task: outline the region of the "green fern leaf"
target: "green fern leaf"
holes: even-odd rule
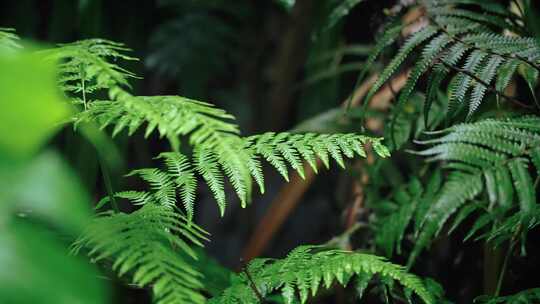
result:
[[[527,161],[522,158],[517,158],[512,160],[508,163],[511,174],[514,181],[514,187],[520,190],[516,192],[519,200],[521,211],[525,214],[531,212],[533,208],[536,203],[536,199],[535,188],[532,181],[531,177],[528,172],[527,165]]]
[[[465,95],[473,84],[473,80],[470,76],[460,73],[453,78],[449,86],[449,90],[450,94],[449,99],[449,104],[451,108],[454,108],[458,105],[463,103],[465,99]],[[475,50],[468,57],[463,67],[463,70],[469,71],[477,76],[477,72],[479,69],[484,59],[487,55],[486,53],[481,51]]]
[[[129,275],[132,282],[140,286],[151,287],[156,303],[160,304],[177,303],[205,303],[205,297],[200,293],[203,286],[201,275],[191,267],[189,259],[197,258],[189,243],[198,246],[202,246],[201,241],[206,239],[204,231],[192,224],[188,225],[187,218],[169,208],[152,204],[146,204],[140,209],[130,214],[117,213],[99,217],[92,223],[74,245],[74,252],[79,252],[82,248],[87,247],[91,249],[89,255],[96,261],[108,259],[113,261],[113,269],[117,271],[120,276]],[[185,259],[178,251],[186,253]],[[181,234],[183,238],[177,237]]]
[[[225,290],[221,296],[211,299],[209,303],[236,303],[243,302],[256,303],[260,301],[252,288],[256,288],[258,293],[264,297],[275,290],[279,290],[285,303],[294,303],[298,291],[300,303],[306,303],[310,291],[313,296],[318,292],[321,285],[329,289],[334,280],[345,286],[354,274],[360,276],[361,284],[365,287],[367,281],[375,275],[379,275],[387,280],[395,280],[405,287],[411,290],[426,303],[434,303],[431,294],[426,290],[419,278],[405,272],[402,267],[388,262],[381,258],[373,255],[337,250],[330,250],[317,246],[301,246],[290,252],[285,259],[272,261],[264,260],[254,260],[246,270],[250,275],[250,279],[245,275],[240,275],[229,288]]]
[[[488,212],[480,215],[469,236],[471,236],[488,225],[495,225],[499,222],[504,221],[504,213],[512,208],[515,191],[517,194],[521,224],[527,228],[536,208],[536,192],[528,166],[530,160],[534,161],[536,148],[540,142],[538,123],[538,117],[527,116],[508,119],[487,119],[474,123],[456,125],[446,130],[435,132],[437,134],[451,132],[437,139],[423,142],[437,145],[418,153],[422,155],[431,156],[430,160],[441,160],[450,162],[447,166],[451,171],[448,179],[438,197],[424,217],[418,240],[409,260],[409,266],[421,251],[438,232],[443,226],[449,217],[461,207],[465,206],[456,220],[453,229],[467,216],[473,211],[483,209],[468,207],[464,204],[479,195],[482,191],[486,191],[488,200],[493,206],[498,205],[501,215],[495,215]],[[499,232],[497,238],[504,238]]]
[[[223,184],[223,179],[218,166],[218,161],[215,155],[209,150],[199,147],[194,150],[194,156],[195,166],[197,170],[201,175],[208,185],[216,200],[220,211],[221,216],[223,216],[225,211],[226,203],[225,194]]]
[[[479,78],[483,80],[485,83],[490,84],[496,73],[499,66],[503,61],[500,56],[494,56],[489,58],[487,63],[479,72]],[[473,114],[479,107],[487,89],[487,87],[481,84],[475,86],[472,91],[471,98],[469,105],[469,116]]]
[[[421,58],[415,65],[412,70],[403,89],[402,89],[398,99],[397,107],[400,108],[408,101],[421,75],[425,73],[433,62],[439,55],[445,46],[451,42],[450,37],[443,33],[432,39],[423,50]],[[394,133],[395,121],[398,116],[394,115],[391,125],[392,133],[392,138]],[[393,140],[394,144],[395,140]]]
[[[157,157],[164,159],[169,173],[173,180],[177,189],[180,189],[180,196],[189,220],[193,218],[197,181],[196,182],[195,174],[187,157],[180,153],[176,152],[168,152],[166,153],[162,153]]]
[[[448,180],[442,188],[439,198],[436,200],[428,211],[421,227],[420,233],[418,237],[414,248],[409,257],[408,264],[409,268],[412,265],[422,249],[426,247],[430,241],[439,231],[450,216],[459,208],[464,204],[478,195],[483,190],[482,180],[480,176],[476,174],[465,174],[456,172],[448,177]]]
[[[431,26],[427,26],[410,37],[399,51],[398,53],[386,67],[380,75],[377,80],[373,85],[367,95],[365,100],[369,101],[382,86],[394,73],[413,50],[422,43],[437,33],[437,29]]]
[[[154,192],[154,197],[161,205],[171,207],[175,206],[176,202],[176,195],[174,183],[168,174],[158,169],[153,168],[149,169],[142,169],[134,170],[126,176],[139,175],[144,181],[148,182]]]
[[[96,93],[101,90],[105,90],[112,99],[114,95],[122,95],[127,94],[124,90],[130,87],[128,80],[131,78],[137,78],[134,74],[119,66],[110,62],[109,59],[138,60],[124,54],[128,49],[122,44],[103,39],[89,39],[67,44],[62,44],[55,48],[41,52],[49,60],[54,60],[60,62],[60,86],[66,92],[72,94],[82,101],[86,107],[88,102],[90,102],[88,94]]]
[[[504,91],[504,90],[508,85],[509,84],[511,79],[520,63],[520,61],[516,59],[512,59],[507,61],[499,68],[499,69],[495,87],[498,91]]]

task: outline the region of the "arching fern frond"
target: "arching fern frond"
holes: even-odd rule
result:
[[[434,303],[431,295],[423,285],[422,281],[415,276],[404,271],[402,267],[388,262],[381,258],[373,255],[339,250],[331,250],[318,246],[300,246],[292,251],[286,258],[280,260],[258,259],[251,262],[244,273],[239,275],[233,280],[234,284],[224,291],[222,295],[211,299],[209,303],[260,303],[258,296],[265,297],[276,291],[280,292],[285,303],[293,303],[299,299],[301,303],[305,303],[310,295],[314,296],[318,293],[321,287],[330,288],[335,280],[344,286],[355,276],[364,286],[376,276],[380,277],[382,281],[396,281],[406,289],[418,296],[425,303]]]
[[[110,125],[114,125],[113,136],[126,129],[130,135],[145,124],[145,136],[149,136],[155,129],[162,138],[174,139],[180,136],[189,135],[191,144],[197,145],[210,140],[217,141],[228,134],[239,134],[237,124],[230,122],[234,117],[223,110],[215,107],[211,104],[177,96],[125,96],[124,98],[114,101],[96,101],[91,104],[86,111],[80,113],[75,119],[75,123],[94,121],[98,123],[102,129]]]
[[[370,145],[379,156],[384,157],[390,156],[387,148],[380,143],[382,139],[353,134],[321,134],[309,133],[305,134],[275,133],[270,132],[245,138],[234,136],[224,137],[223,140],[212,145],[205,143],[195,146],[192,161],[186,156],[179,152],[162,153],[159,157],[164,160],[167,170],[162,170],[155,168],[133,170],[129,175],[138,175],[149,184],[151,192],[127,191],[117,193],[116,197],[128,199],[136,204],[144,204],[154,202],[164,206],[172,207],[176,205],[177,197],[180,196],[189,220],[192,220],[196,188],[195,171],[202,177],[209,187],[217,202],[221,214],[224,214],[226,206],[226,197],[224,188],[225,176],[228,178],[240,199],[243,208],[251,195],[252,178],[259,184],[261,192],[264,191],[264,180],[262,172],[260,159],[265,159],[281,173],[288,180],[288,165],[303,178],[304,172],[303,161],[307,162],[317,170],[316,159],[320,158],[328,167],[330,158],[334,159],[340,166],[344,167],[344,157],[351,158],[357,155],[366,157],[365,146]],[[99,205],[109,202],[106,197]]]
[[[193,198],[194,192],[192,180],[179,182],[177,169],[193,168],[190,174],[197,171],[207,183],[218,204],[221,214],[225,213],[224,175],[230,181],[243,207],[250,201],[253,178],[264,193],[264,182],[260,159],[265,159],[288,181],[287,163],[304,178],[303,160],[307,161],[316,172],[316,159],[320,158],[328,168],[330,158],[334,159],[340,166],[344,167],[344,156],[351,159],[355,154],[365,158],[364,146],[370,144],[378,155],[385,157],[389,156],[389,152],[381,143],[382,139],[352,134],[316,134],[266,133],[245,138],[240,136],[238,127],[233,120],[233,116],[210,104],[178,96],[133,96],[125,93],[122,97],[112,101],[95,101],[88,105],[88,109],[77,114],[74,119],[75,126],[84,122],[96,122],[102,129],[111,126],[113,136],[127,129],[129,136],[144,126],[146,137],[155,131],[161,136],[168,139],[174,151],[180,151],[180,136],[187,136],[193,149],[193,161],[179,153],[173,162],[172,154],[166,154],[169,173],[156,169],[147,169],[135,171],[151,184],[158,201],[165,205],[174,205],[176,192],[175,187],[183,196],[183,202],[189,217],[193,214]],[[137,198],[136,203],[145,201]],[[173,163],[182,159],[182,163]]]
[[[186,217],[172,209],[154,204],[146,204],[140,209],[130,214],[118,213],[100,216],[92,223],[74,245],[74,251],[78,252],[84,248],[90,248],[89,255],[96,261],[109,260],[113,262],[113,269],[121,276],[129,276],[134,283],[142,287],[151,287],[155,301],[159,304],[182,303],[205,303],[205,297],[199,292],[203,288],[202,277],[191,265],[190,259],[197,258],[191,246],[202,246],[201,241],[206,239],[206,233],[193,224],[189,225]]]
[[[468,124],[459,124],[442,131],[431,133],[443,135],[437,138],[420,142],[435,146],[417,153],[429,157],[427,161],[445,161],[450,172],[442,189],[423,220],[415,248],[411,255],[410,264],[418,254],[441,229],[451,215],[463,208],[468,207],[466,203],[479,196],[479,194],[485,192],[488,198],[485,209],[488,215],[484,216],[482,226],[476,228],[479,230],[489,224],[494,228],[490,231],[495,231],[508,216],[519,214],[520,227],[526,228],[518,232],[524,238],[537,209],[536,190],[533,182],[534,176],[529,169],[532,164],[538,172],[538,146],[540,142],[540,118],[531,116],[503,119],[490,119]],[[466,210],[460,217],[467,217],[474,210]],[[488,206],[497,206],[492,215]],[[481,237],[491,237],[487,234]]]
[[[324,134],[308,133],[304,134],[282,133],[273,133],[271,132],[246,138],[248,148],[253,149],[255,153],[260,155],[276,168],[283,177],[288,181],[286,162],[302,177],[304,177],[302,159],[306,160],[315,171],[317,170],[315,162],[317,156],[328,169],[330,158],[334,159],[340,167],[344,168],[344,162],[343,157],[352,158],[355,154],[362,157],[366,157],[364,146],[367,144],[371,144],[377,154],[382,157],[388,157],[390,154],[386,147],[382,145],[381,138],[377,139],[355,134]]]

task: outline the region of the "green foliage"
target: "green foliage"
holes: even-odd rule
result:
[[[414,293],[425,303],[434,303],[431,295],[425,288],[421,280],[416,277],[404,271],[402,267],[388,262],[377,256],[340,250],[325,249],[319,246],[306,246],[297,247],[285,258],[280,260],[258,259],[252,261],[242,274],[238,275],[233,281],[232,286],[225,290],[221,296],[211,299],[209,303],[260,303],[258,296],[266,297],[275,291],[279,291],[285,303],[293,303],[298,300],[302,303],[306,302],[310,296],[316,295],[321,287],[330,288],[335,280],[344,287],[355,275],[358,283],[364,287],[377,275],[383,284],[390,284],[394,280],[400,283],[407,290]]]
[[[108,60],[116,58],[130,60],[134,59],[123,54],[126,48],[114,42],[93,39],[68,44],[44,52],[48,58],[61,61],[60,86],[65,92],[84,104],[84,109],[72,118],[76,126],[85,123],[97,123],[102,129],[112,126],[113,136],[125,130],[131,135],[144,125],[146,137],[155,131],[170,142],[173,151],[158,155],[165,163],[166,169],[149,168],[134,170],[129,175],[137,175],[148,184],[149,191],[124,191],[110,194],[98,203],[97,209],[116,198],[125,199],[143,207],[129,214],[106,212],[91,224],[75,245],[75,253],[87,247],[94,261],[112,260],[114,270],[121,276],[128,275],[130,281],[138,285],[152,287],[156,303],[202,303],[206,298],[202,295],[204,281],[191,260],[197,257],[191,245],[202,245],[200,240],[205,239],[205,233],[192,222],[198,174],[207,183],[216,200],[222,215],[225,211],[225,175],[239,197],[242,206],[246,206],[251,196],[252,180],[256,180],[261,192],[265,192],[261,160],[266,160],[288,181],[288,166],[304,177],[304,160],[316,170],[318,157],[327,168],[331,158],[341,166],[345,166],[344,158],[352,158],[355,154],[366,158],[365,145],[370,145],[380,157],[389,157],[388,149],[381,144],[382,139],[352,134],[319,134],[267,133],[246,137],[241,137],[238,127],[233,121],[234,117],[210,104],[178,96],[135,96],[129,93],[128,79],[136,76]],[[426,300],[429,295],[420,290],[419,281],[412,280],[396,266],[394,272],[389,274],[420,294]],[[188,137],[188,149],[181,149],[182,137]],[[182,202],[185,212],[176,209],[178,199]],[[108,100],[102,98],[104,92],[108,93]],[[388,270],[375,268],[373,272]],[[369,263],[360,267],[369,267]]]
[[[513,295],[506,296],[502,297],[498,297],[482,296],[477,298],[474,303],[485,304],[522,304],[537,303],[540,299],[540,288],[535,288],[522,291]]]
[[[43,51],[42,55],[49,60],[60,62],[59,68],[60,72],[59,82],[62,90],[72,95],[75,103],[82,103],[86,107],[91,100],[89,94],[97,94],[101,91],[107,92],[110,98],[114,98],[121,91],[130,87],[128,82],[129,78],[135,78],[134,74],[109,61],[122,59],[125,60],[137,60],[124,54],[129,49],[124,47],[123,44],[103,39],[89,39],[60,45],[56,48]]]
[[[435,146],[417,153],[424,156],[429,156],[428,161],[447,161],[446,166],[449,170],[447,180],[442,187],[437,199],[433,202],[423,221],[415,249],[411,255],[410,263],[414,260],[419,252],[441,229],[451,215],[461,209],[460,221],[472,213],[471,207],[466,204],[483,193],[487,194],[488,200],[482,203],[474,210],[482,214],[471,229],[468,238],[483,229],[502,232],[498,229],[507,220],[512,220],[515,225],[516,217],[505,218],[509,215],[518,214],[519,227],[528,227],[533,224],[532,220],[536,215],[536,191],[533,183],[534,177],[528,170],[529,165],[537,166],[538,148],[540,141],[540,119],[534,115],[504,119],[489,119],[467,124],[458,124],[444,130],[430,133],[443,136],[420,143]],[[505,237],[498,234],[498,238],[506,239],[519,236],[524,241],[528,229],[517,229]],[[491,237],[488,232],[484,237]],[[493,229],[487,228],[489,223]]]
[[[307,161],[316,171],[316,158],[319,157],[327,168],[331,157],[344,168],[344,157],[351,158],[356,154],[365,158],[364,144],[371,144],[377,154],[383,157],[389,156],[389,152],[381,143],[381,139],[351,134],[312,134],[268,133],[241,138],[238,126],[232,122],[235,117],[209,104],[178,96],[134,96],[116,87],[110,91],[120,90],[119,94],[113,94],[115,100],[95,100],[88,104],[87,109],[74,116],[75,125],[85,122],[96,122],[102,129],[111,125],[113,137],[127,128],[129,136],[145,124],[145,136],[149,136],[155,129],[161,137],[166,137],[182,162],[177,164],[166,173],[156,169],[148,169],[135,171],[151,184],[158,196],[156,200],[166,205],[175,204],[175,187],[182,193],[182,200],[190,219],[193,213],[193,198],[195,185],[192,178],[187,182],[178,180],[183,178],[184,172],[174,172],[183,167],[191,177],[194,170],[199,173],[209,186],[223,215],[225,211],[224,176],[226,176],[235,190],[243,207],[249,202],[253,179],[258,183],[261,193],[264,193],[264,180],[261,167],[260,158],[267,160],[288,181],[287,162],[300,176],[304,177],[303,160]],[[193,152],[191,161],[181,154],[179,136],[187,136]],[[132,193],[125,198],[131,199],[140,204],[147,201],[145,195]]]
[[[251,176],[259,184],[261,192],[264,192],[264,179],[261,168],[260,158],[265,159],[288,181],[288,163],[300,176],[304,177],[304,161],[308,162],[316,172],[317,168],[316,160],[317,156],[328,167],[330,158],[334,159],[340,166],[344,167],[343,156],[351,158],[355,155],[366,157],[363,145],[370,143],[376,152],[383,157],[387,157],[389,153],[379,140],[355,134],[313,134],[266,133],[261,135],[252,136],[245,139],[238,137],[236,142],[224,149],[223,142],[208,146],[202,144],[196,147],[193,155],[194,161],[193,166],[187,157],[179,152],[170,152],[160,154],[159,158],[164,159],[167,168],[166,172],[155,168],[140,169],[132,171],[129,175],[138,175],[150,185],[152,193],[140,191],[127,191],[116,193],[115,197],[127,199],[138,205],[154,202],[166,206],[175,206],[178,193],[190,220],[193,215],[193,208],[197,184],[195,176],[195,171],[199,173],[206,182],[214,195],[222,215],[226,207],[224,187],[224,176],[228,177],[241,200],[243,207],[248,198],[247,194],[251,186]],[[110,200],[107,196],[98,206],[102,206]]]
[[[55,131],[60,123],[68,118],[71,113],[68,105],[63,99],[55,84],[55,66],[49,63],[45,63],[36,56],[29,54],[5,55],[0,51],[0,65],[2,69],[0,76],[0,106],[4,109],[0,113],[2,124],[0,128],[0,158],[6,162],[28,158],[35,154],[44,143]]]
[[[98,100],[89,105],[88,109],[78,114],[75,119],[75,123],[96,121],[102,129],[114,124],[113,136],[127,128],[129,136],[146,123],[145,135],[147,137],[155,130],[163,137],[167,138],[176,144],[177,137],[183,135],[190,135],[190,144],[203,144],[214,145],[218,142],[239,133],[238,127],[230,121],[235,118],[223,110],[216,108],[210,104],[178,96],[132,96],[127,94],[115,101]]]
[[[497,3],[487,3],[483,1],[453,0],[450,1],[423,1],[429,24],[412,35],[384,69],[376,82],[371,88],[366,98],[368,101],[381,88],[416,49],[421,49],[421,55],[416,59],[406,84],[399,95],[398,108],[408,101],[422,75],[432,69],[428,86],[428,92],[445,84],[443,80],[450,76],[448,85],[449,97],[449,114],[454,115],[461,110],[463,105],[467,104],[469,117],[477,111],[488,92],[515,103],[515,98],[507,96],[504,92],[513,76],[519,73],[533,89],[538,78],[540,50],[533,37],[521,36],[510,36],[503,34],[500,30],[514,30],[520,34],[524,31],[513,22],[517,17],[508,12],[503,6]],[[427,117],[432,99],[427,96],[425,116]],[[486,10],[483,15],[471,9],[474,5]],[[381,50],[375,49],[374,54],[378,54]]]
[[[0,107],[2,105],[0,131],[0,244],[2,252],[0,256],[0,268],[13,270],[0,272],[0,303],[31,303],[44,304],[52,302],[66,304],[75,302],[83,304],[103,303],[107,291],[97,278],[98,272],[84,260],[68,255],[66,241],[71,241],[73,236],[78,235],[91,218],[90,198],[74,173],[58,153],[52,151],[40,152],[48,138],[54,134],[59,124],[69,113],[66,103],[57,92],[53,65],[42,63],[38,58],[17,51],[7,54],[0,50]]]
[[[425,220],[426,214],[436,197],[441,185],[441,172],[437,172],[430,177],[428,184],[424,186],[419,179],[413,178],[411,182],[398,189],[392,195],[390,199],[376,203],[374,207],[377,215],[375,233],[375,244],[383,251],[385,256],[392,257],[394,251],[398,254],[402,254],[401,245],[407,230],[410,224],[413,223],[416,231]]]
[[[197,259],[191,245],[202,246],[201,240],[206,240],[206,233],[195,225],[188,222],[187,217],[171,208],[150,203],[145,205],[140,209],[130,214],[118,213],[106,213],[94,220],[74,246],[75,253],[83,247],[91,248],[89,254],[96,262],[108,258],[113,260],[112,268],[121,276],[129,274],[131,281],[139,286],[151,286],[154,296],[155,302],[160,304],[173,303],[205,303],[205,298],[197,291],[203,288],[202,278],[199,272],[191,266],[190,259]],[[178,253],[182,252],[188,256],[186,258]]]

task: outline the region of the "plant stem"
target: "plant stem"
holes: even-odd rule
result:
[[[494,93],[525,108],[532,108],[521,101],[511,96],[509,96],[491,86],[487,83],[474,74],[467,70],[456,67],[442,60],[438,61],[448,68],[455,71],[455,72],[462,73],[473,79],[478,83],[486,88],[487,91]]]
[[[500,271],[496,289],[494,294],[496,297],[499,296],[504,278],[509,259],[513,250],[515,244],[512,240],[507,250],[505,258]]]
[[[84,110],[87,110],[86,92],[85,83],[85,73],[82,63],[80,66],[80,71],[81,85],[83,102],[84,106]]]
[[[243,264],[245,265],[242,267],[243,272],[245,273],[247,277],[250,282],[250,286],[254,292],[258,299],[260,303],[263,303],[264,299],[260,292],[258,290],[247,268],[247,265]],[[242,259],[241,260],[242,262]]]
[[[111,179],[107,169],[104,163],[100,158],[99,160],[100,166],[104,181],[104,182],[106,189],[108,195],[112,206],[114,211],[118,214],[119,210],[115,197],[113,190],[112,185]]]

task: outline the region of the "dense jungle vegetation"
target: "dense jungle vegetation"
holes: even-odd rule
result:
[[[0,303],[102,304],[107,303],[434,303],[540,303],[539,269],[540,107],[538,84],[540,69],[540,2],[532,0],[384,0],[238,0],[74,1],[52,0],[1,1],[0,7]]]

